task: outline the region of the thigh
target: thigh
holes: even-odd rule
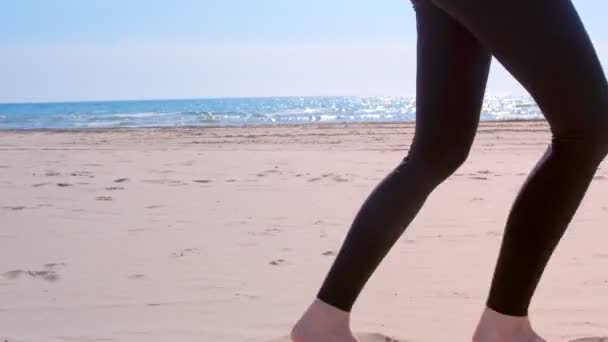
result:
[[[573,5],[570,0],[432,0],[434,4],[468,28],[477,38],[533,96],[549,122],[554,134],[558,137],[578,136],[606,126],[608,106],[608,86],[600,63],[590,39]]]
[[[418,36],[417,55],[417,87],[416,132],[410,156],[434,158],[439,154],[452,153],[457,150],[467,154],[473,141],[479,120],[491,59],[491,55],[465,27],[427,0],[414,0],[414,7],[416,11]]]

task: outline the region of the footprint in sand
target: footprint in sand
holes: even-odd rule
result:
[[[99,196],[95,198],[97,199],[95,200],[100,201],[111,201],[114,199],[110,196]]]
[[[334,181],[339,182],[346,182],[350,181],[348,179],[343,177],[339,175],[336,175],[333,179]]]
[[[262,172],[257,174],[258,177],[264,177],[268,175],[275,174],[282,174],[282,172],[278,170],[274,169],[269,169],[271,170],[266,170]]]
[[[71,173],[70,176],[77,177],[81,177],[94,178],[95,176],[90,173],[91,172],[85,171],[76,171]]]
[[[54,282],[59,280],[60,276],[56,272],[52,271],[40,271],[18,270],[15,270],[4,273],[3,276],[8,279],[14,280],[24,275],[29,276],[33,278],[40,278],[50,282]]]
[[[212,180],[193,180],[193,182],[198,183],[206,184],[208,183],[212,183]]]
[[[59,172],[49,171],[50,172],[46,172],[45,175],[47,177],[60,176],[60,173]]]
[[[106,187],[105,189],[109,191],[122,190],[126,189],[125,188],[120,186],[116,186],[112,187]]]
[[[337,253],[334,251],[328,251],[321,254],[324,256],[336,256]]]
[[[41,187],[49,184],[51,183],[35,183],[37,184],[33,184],[32,187]]]
[[[199,254],[200,250],[197,248],[189,248],[185,249],[172,253],[173,256],[177,258],[180,258],[190,254]]]
[[[55,282],[60,279],[60,275],[56,271],[57,268],[61,268],[66,265],[63,263],[49,263],[44,265],[43,264],[44,270],[39,271],[25,270],[13,270],[2,274],[3,277],[10,280],[15,280],[23,276],[28,276],[33,278],[42,279],[49,282]]]
[[[128,278],[131,279],[141,279],[145,277],[144,275],[140,274],[132,274],[134,275],[129,275]]]
[[[247,293],[243,292],[235,292],[235,297],[238,297],[250,299],[256,299],[260,297],[257,295]]]
[[[21,206],[6,206],[2,208],[4,209],[14,211],[20,211],[25,209],[27,207]]]
[[[169,181],[165,179],[150,179],[148,180],[143,180],[144,183],[153,184],[165,184]]]
[[[323,179],[327,179],[329,178],[337,182],[347,182],[350,180],[342,176],[332,173],[325,173],[318,177],[314,177],[307,180],[310,182],[315,182],[319,181]]]
[[[477,180],[486,180],[489,178],[485,177],[478,176],[469,177],[472,179]]]
[[[275,259],[277,260],[270,261],[269,264],[274,266],[278,266],[283,265],[286,263],[286,260],[282,259]]]
[[[377,333],[359,333],[355,334],[358,341],[361,342],[408,342],[408,340],[399,338],[391,337],[383,334]],[[271,342],[291,342],[291,338],[287,336],[282,338],[269,341]],[[600,340],[601,341],[582,341],[585,342],[605,342]],[[581,341],[576,341],[579,342]]]
[[[253,236],[275,236],[283,231],[282,229],[276,228],[268,228],[261,231],[250,231],[246,234]],[[248,221],[244,221],[242,223],[247,225]]]
[[[166,207],[163,205],[149,205],[151,206],[147,206],[144,208],[149,209],[158,209]]]
[[[188,184],[184,182],[179,180],[169,180],[168,182],[169,186],[184,186]]]
[[[68,183],[57,183],[57,186],[62,187],[69,187],[73,185],[69,183]]]
[[[574,340],[569,341],[571,342],[608,342],[608,337],[587,337],[585,338],[578,339]]]
[[[114,183],[121,183],[126,182],[130,180],[129,178],[122,178],[114,180]]]

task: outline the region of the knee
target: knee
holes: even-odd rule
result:
[[[443,181],[452,175],[456,170],[460,168],[467,159],[470,152],[470,146],[460,146],[456,145],[439,149],[427,150],[412,150],[408,155],[408,159],[420,166],[424,170],[425,174],[439,182]]]
[[[598,123],[595,125],[562,134],[555,135],[553,139],[552,147],[558,151],[564,151],[577,157],[593,160],[599,163],[608,155],[608,124]]]

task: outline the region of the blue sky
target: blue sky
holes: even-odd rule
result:
[[[414,15],[408,0],[319,0],[297,1],[273,0],[128,0],[21,0],[4,3],[0,16],[0,102],[118,99],[312,95],[410,95],[414,94],[415,60],[415,28]],[[608,61],[608,0],[574,0],[603,61]],[[488,89],[488,93],[523,93],[522,89],[500,67],[495,66]]]

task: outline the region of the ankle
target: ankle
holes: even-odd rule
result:
[[[350,334],[350,313],[334,307],[318,299],[316,299],[309,307],[294,327],[292,331],[292,335],[299,335],[303,333],[307,333],[312,330],[317,331],[322,331],[327,334],[336,335]]]
[[[518,317],[505,315],[488,308],[487,307],[481,318],[474,335],[473,340],[475,342],[498,341],[535,341],[537,336],[533,329],[528,317]]]

